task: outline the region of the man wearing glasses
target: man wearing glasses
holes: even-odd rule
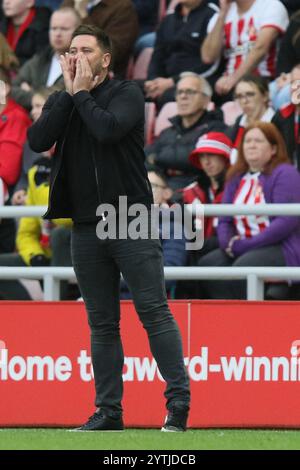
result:
[[[212,91],[210,86],[204,78],[192,72],[187,72],[180,75],[180,79],[177,84],[176,91],[176,98],[178,113],[176,116],[170,119],[171,126],[163,131],[154,143],[145,148],[148,164],[157,166],[163,171],[166,176],[168,184],[174,192],[172,200],[177,200],[182,196],[178,190],[187,186],[193,182],[198,177],[198,173],[196,169],[189,161],[188,156],[194,148],[197,141],[200,136],[210,131],[218,131],[223,132],[227,129],[223,122],[223,116],[221,110],[207,111],[208,105],[211,99]]]

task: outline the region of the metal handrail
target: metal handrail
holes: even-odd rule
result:
[[[300,280],[300,267],[164,267],[166,280],[189,280],[212,279],[247,279],[247,296],[248,300],[263,300],[263,284],[266,279],[289,280]],[[72,267],[0,267],[0,279],[43,279],[44,283],[44,300],[59,300],[59,281],[74,279],[75,275]],[[220,216],[224,215],[229,216],[237,215],[300,216],[300,204],[269,204],[251,205],[215,204],[203,205],[199,203],[206,216]],[[21,217],[40,217],[45,213],[47,208],[43,206],[2,206],[0,209],[0,218]],[[189,211],[195,212],[195,205],[187,205]]]
[[[255,215],[260,215],[277,216],[281,215],[286,216],[300,216],[300,203],[286,204],[261,204],[253,205],[231,204],[203,204],[199,203],[204,212],[205,216]],[[23,217],[40,217],[45,214],[47,207],[43,206],[2,206],[0,209],[0,218]],[[195,214],[195,206],[190,204],[185,206]]]
[[[164,270],[166,280],[189,280],[212,279],[247,279],[247,300],[263,300],[263,289],[264,281],[272,279],[283,280],[300,280],[300,267],[165,267]],[[55,300],[59,300],[59,281],[75,279],[75,274],[72,267],[0,267],[0,279],[43,279],[44,283],[44,300],[50,301]]]

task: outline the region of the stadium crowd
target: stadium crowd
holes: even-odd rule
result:
[[[0,80],[5,83],[5,100],[0,102],[0,205],[47,205],[49,189],[49,178],[53,149],[41,154],[31,151],[26,137],[29,126],[39,118],[42,108],[50,94],[64,86],[58,57],[68,51],[73,32],[81,23],[98,25],[111,37],[113,46],[113,62],[110,72],[111,77],[136,81],[145,95],[145,143],[146,165],[156,204],[160,206],[162,219],[171,210],[174,203],[218,203],[249,204],[272,203],[300,203],[300,0],[67,0],[2,0],[0,15]],[[168,243],[162,243],[166,266],[300,266],[300,217],[237,216],[205,218],[203,248],[195,252],[184,252],[184,239],[180,243],[172,231]],[[64,219],[48,221],[32,217],[19,220],[2,219],[0,223],[0,266],[71,266],[70,245],[72,221]],[[226,298],[243,299],[246,295],[244,282],[172,282],[165,283],[169,297]],[[30,289],[19,280],[0,280],[0,300],[29,300],[34,297]],[[265,299],[300,299],[300,290],[295,283],[276,282],[266,284]],[[63,282],[61,286],[61,299],[73,299],[81,296],[75,285]],[[203,230],[195,217],[194,224],[196,230]],[[127,288],[122,284],[122,295],[127,297]]]

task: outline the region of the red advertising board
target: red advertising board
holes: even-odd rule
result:
[[[192,400],[189,426],[194,427],[300,427],[300,408],[298,404],[300,388],[300,325],[299,304],[295,302],[174,301],[169,304],[182,332],[185,361],[191,380]],[[84,305],[79,302],[1,302],[0,317],[0,426],[71,426],[80,424],[94,412],[94,396],[88,330]],[[122,323],[121,328],[125,354],[123,377],[124,383],[124,417],[126,426],[152,427],[161,425],[165,414],[163,391],[165,387],[149,348],[147,338],[130,301],[122,302]]]

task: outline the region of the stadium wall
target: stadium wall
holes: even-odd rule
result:
[[[295,302],[190,301],[171,301],[170,305],[182,333],[186,365],[191,379],[192,399],[189,426],[198,428],[223,427],[282,427],[295,428],[300,427],[300,409],[299,405],[300,387],[300,318],[299,303]],[[89,335],[83,302],[1,302],[0,317],[0,427],[33,426],[67,427],[81,424],[94,412],[94,394],[89,344]],[[146,336],[130,301],[123,301],[122,306],[122,335],[125,353],[124,378],[124,412],[125,424],[129,427],[157,427],[162,424],[165,413],[163,394],[165,385],[150,352]]]

